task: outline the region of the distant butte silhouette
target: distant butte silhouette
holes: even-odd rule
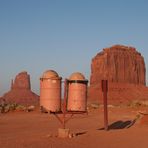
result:
[[[39,100],[39,96],[33,92],[31,91],[30,76],[26,71],[22,71],[24,72],[20,72],[15,78],[14,83],[12,79],[11,86],[11,90],[4,94],[3,97],[6,101],[6,102],[11,103],[16,103],[24,105],[34,105],[38,104]]]
[[[146,86],[146,71],[144,59],[142,55],[133,47],[126,46],[120,45],[115,45],[111,47],[103,49],[103,51],[99,53],[92,59],[91,68],[90,84],[89,93],[89,101],[94,101],[94,102],[98,101],[102,102],[101,85],[101,80],[106,79],[104,80],[108,80],[109,84],[108,101],[112,104],[126,103],[131,101],[134,100],[147,100],[148,98],[148,89]]]

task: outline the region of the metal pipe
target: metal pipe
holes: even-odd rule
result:
[[[102,85],[101,83],[102,87],[103,96],[104,110],[104,128],[107,132],[108,128],[108,109],[107,104],[108,106],[107,99],[108,85],[108,81],[106,80],[102,80]]]
[[[65,125],[66,123],[65,118],[66,116],[66,112],[67,108],[66,110],[67,106],[67,100],[68,86],[68,81],[69,80],[65,79],[64,84],[64,101],[62,107],[63,105],[63,121],[62,119],[63,123],[63,127],[65,130]]]

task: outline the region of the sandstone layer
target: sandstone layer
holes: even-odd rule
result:
[[[92,59],[91,68],[90,86],[89,91],[89,96],[90,100],[102,100],[101,84],[101,80],[108,80],[109,88],[108,94],[108,98],[109,102],[115,103],[129,102],[133,100],[144,100],[148,99],[148,89],[146,86],[146,71],[144,59],[143,57],[135,48],[121,45],[115,45],[111,47],[103,49],[103,51],[99,53]]]

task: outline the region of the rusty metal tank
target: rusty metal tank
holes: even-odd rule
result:
[[[86,111],[87,107],[87,84],[88,82],[83,75],[84,74],[82,74],[78,72],[77,72],[75,73],[74,73],[69,77],[68,82],[68,92],[67,109],[69,111]]]
[[[40,79],[40,104],[41,108],[42,108],[47,111],[57,112],[60,111],[61,107],[61,79],[63,78],[59,77],[59,76],[56,71],[50,70],[46,70],[48,71],[45,71]]]

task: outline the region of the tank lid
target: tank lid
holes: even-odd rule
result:
[[[84,75],[78,72],[76,72],[72,74],[71,75],[69,78],[69,80],[85,80],[85,79]]]
[[[44,72],[42,76],[43,79],[59,79],[60,78],[57,72],[53,70],[48,70]]]

